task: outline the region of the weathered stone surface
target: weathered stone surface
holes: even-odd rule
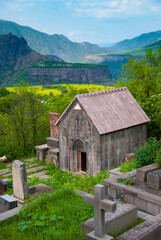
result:
[[[22,207],[22,205],[20,205],[17,207],[7,211],[0,214],[0,224],[1,224],[7,219],[11,218],[17,214],[18,214],[20,210]]]
[[[15,197],[21,199],[21,200],[25,200],[25,199],[29,193],[29,187],[27,182],[26,169],[25,163],[22,162],[18,160],[15,160],[13,163],[12,171],[13,177],[13,192]]]
[[[106,212],[105,215],[105,233],[107,234],[112,233],[116,233],[120,231],[128,229],[129,227],[137,222],[137,207],[134,206],[129,204],[124,204],[124,205],[118,208],[114,213]],[[82,223],[81,226],[82,231],[87,233],[93,230],[94,230],[94,218],[92,218]]]
[[[157,165],[156,164],[152,164],[141,168],[138,168],[136,171],[136,178],[141,181],[143,182],[147,181],[147,174],[152,171],[158,169]]]
[[[47,144],[43,144],[43,145],[36,146],[35,148],[38,160],[41,161],[43,161],[44,163],[46,156],[47,152],[49,148]]]
[[[157,189],[161,189],[161,169],[159,169],[148,173],[147,176],[147,185],[153,188]]]
[[[27,173],[34,172],[38,171],[36,170],[40,170],[46,168],[48,167],[46,166],[35,166],[37,167],[33,167],[26,170]]]
[[[50,129],[51,137],[54,138],[58,139],[59,137],[59,132],[58,128],[55,124],[58,119],[59,119],[60,115],[59,113],[54,113],[50,112],[49,114],[50,120]]]
[[[46,174],[46,170],[42,170],[44,171],[37,172],[32,174],[28,176],[28,178],[35,177],[35,176],[38,177],[42,177],[42,179],[45,174]]]
[[[7,186],[5,182],[0,179],[0,195],[1,195],[5,192],[7,191]]]
[[[161,214],[160,214],[156,216],[151,218],[151,219],[139,225],[128,231],[116,238],[116,240],[160,240],[161,238]]]
[[[52,192],[53,190],[53,188],[44,184],[38,184],[34,186],[32,186],[29,188],[30,192],[30,194],[39,193]]]
[[[110,236],[106,235],[103,236],[105,237],[100,237],[102,238],[95,236],[95,231],[93,231],[91,232],[88,234],[87,233],[86,239],[89,240],[113,240],[114,238]]]
[[[29,68],[28,71],[29,78],[33,79],[34,80],[38,79],[41,80],[46,80],[46,83],[51,83],[49,84],[55,83],[55,81],[62,79],[62,83],[69,83],[75,81],[78,83],[88,83],[92,82],[92,83],[96,82],[96,83],[101,81],[101,83],[105,82],[107,83],[111,78],[110,71],[109,73],[109,69],[106,65],[105,67],[83,68]]]
[[[2,213],[9,210],[14,208],[17,207],[17,200],[14,198],[8,195],[2,195],[4,196],[0,196],[0,213]]]
[[[47,139],[46,137],[47,144],[49,147],[54,148],[59,148],[59,139],[50,137],[48,137]]]

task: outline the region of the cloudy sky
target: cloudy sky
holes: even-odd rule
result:
[[[31,27],[40,31],[50,34],[58,33],[67,36],[70,40],[79,42],[86,41],[94,43],[114,43],[128,38],[132,38],[146,32],[161,30],[161,0],[0,0],[0,19],[13,21],[19,24]]]

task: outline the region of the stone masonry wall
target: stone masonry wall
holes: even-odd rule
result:
[[[120,163],[125,161],[125,157],[126,153],[130,153],[134,151],[135,147],[139,146],[143,146],[146,142],[147,138],[147,125],[145,124],[141,124],[143,125],[139,125],[129,128],[107,134],[101,136],[101,141],[102,151],[101,149],[102,155],[102,169],[110,169],[110,168],[120,164]]]
[[[100,136],[92,123],[86,114],[83,109],[74,109],[75,107],[74,105],[64,120],[60,123],[59,128],[59,152],[60,168],[63,170],[78,171],[78,151],[86,152],[87,166],[87,173],[92,175],[101,170],[101,166],[100,143]]]

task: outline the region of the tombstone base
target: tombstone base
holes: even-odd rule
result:
[[[108,235],[104,235],[106,236],[100,238],[100,237],[95,236],[95,231],[90,232],[88,235],[87,233],[86,239],[89,240],[113,240],[114,238]]]

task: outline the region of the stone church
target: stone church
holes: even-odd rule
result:
[[[58,120],[54,120],[55,126],[52,128],[59,140],[57,139],[59,143],[59,165],[60,169],[70,171],[80,171],[87,172],[87,174],[93,175],[103,169],[109,169],[125,161],[125,155],[128,153],[132,153],[136,147],[145,144],[147,137],[147,124],[150,120],[131,94],[126,88],[119,88],[106,91],[94,92],[85,94],[77,95],[70,104]],[[47,143],[56,140],[53,132],[52,138],[47,138]]]

